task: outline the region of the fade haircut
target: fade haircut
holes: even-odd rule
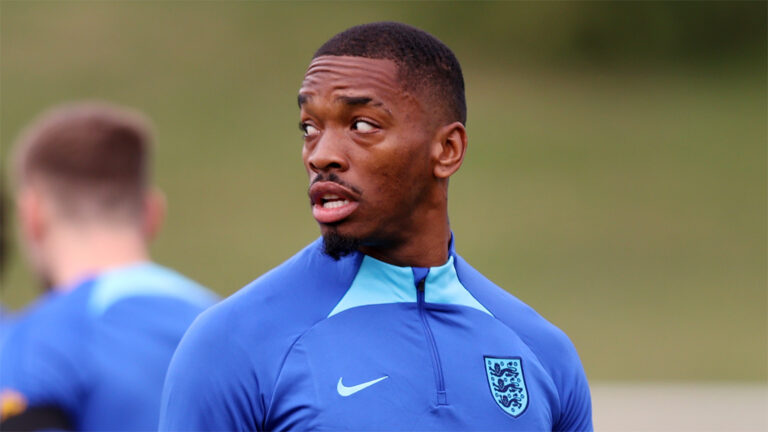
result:
[[[426,89],[438,104],[443,107],[449,121],[458,121],[466,125],[466,109],[464,81],[460,65],[453,52],[444,44],[429,33],[405,24],[394,22],[378,22],[352,27],[334,36],[315,52],[313,59],[322,56],[350,56],[391,60],[398,65],[399,78],[406,90]]]
[[[44,113],[29,125],[17,142],[15,148],[14,168],[15,180],[18,186],[38,181],[54,202],[57,209],[63,216],[77,219],[127,217],[135,221],[140,214],[149,180],[149,161],[152,142],[150,123],[145,117],[136,111],[103,102],[80,102],[58,106]]]

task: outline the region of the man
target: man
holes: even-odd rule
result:
[[[351,28],[330,39],[315,53],[300,90],[301,128],[304,133],[303,161],[309,175],[311,208],[323,234],[320,239],[199,318],[185,336],[171,363],[162,402],[161,430],[368,430],[591,430],[590,393],[576,351],[566,336],[528,307],[483,277],[456,254],[447,216],[448,178],[460,168],[466,149],[464,86],[459,63],[445,45],[421,30],[397,23],[376,23]]]
[[[164,213],[162,196],[149,183],[149,155],[151,142],[147,120],[134,111],[101,103],[80,103],[56,108],[33,123],[15,146],[14,170],[16,199],[22,242],[32,267],[50,289],[14,323],[0,350],[1,430],[73,429],[78,430],[150,430],[157,427],[161,391],[168,364],[180,338],[197,315],[216,300],[214,295],[185,277],[149,261],[148,243],[158,230]]]
[[[5,197],[2,181],[0,181],[0,282],[2,282],[5,267],[7,250],[6,239],[6,231],[7,221]],[[2,345],[2,341],[7,331],[7,327],[10,323],[12,321],[11,316],[1,302],[0,304],[0,346]],[[2,288],[0,288],[0,299],[2,296]]]

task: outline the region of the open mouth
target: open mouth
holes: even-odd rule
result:
[[[331,209],[343,207],[344,205],[349,204],[349,200],[346,199],[335,194],[327,194],[321,197],[321,206],[325,209]]]
[[[333,182],[319,182],[312,185],[309,192],[312,205],[312,213],[317,222],[324,224],[330,224],[340,222],[350,216],[357,208],[359,204],[354,197],[354,193],[343,186]]]

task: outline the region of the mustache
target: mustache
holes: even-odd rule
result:
[[[325,175],[321,173],[314,177],[311,182],[310,186],[318,182],[323,181],[336,183],[349,189],[359,195],[362,195],[362,191],[354,186],[344,181],[338,177],[335,173],[332,173]]]

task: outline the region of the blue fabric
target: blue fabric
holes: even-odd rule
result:
[[[0,304],[0,348],[9,332],[12,325],[15,320],[15,314],[10,311]]]
[[[185,336],[172,360],[163,393],[160,431],[321,429],[326,430],[592,430],[589,388],[576,351],[567,337],[527,306],[483,277],[453,251],[446,265],[429,269],[414,269],[392,266],[355,253],[335,262],[323,254],[321,239],[200,316]],[[489,380],[493,373],[506,374],[486,368],[486,359],[504,359],[522,373],[501,379],[518,379],[516,392]],[[525,393],[525,405],[513,405]]]
[[[172,271],[149,262],[106,272],[78,283],[71,291],[50,293],[44,296],[22,314],[12,326],[0,351],[0,388],[13,390],[25,398],[30,406],[55,405],[65,412],[78,430],[145,431],[155,429],[158,421],[160,397],[167,367],[181,337],[198,313],[217,300],[216,296],[193,282]]]
[[[204,308],[211,305],[212,295],[209,291],[198,285],[187,280],[182,276],[174,271],[150,262],[144,262],[110,271],[107,277],[103,277],[95,287],[89,301],[89,311],[95,315],[103,314],[112,306],[127,298],[142,296],[155,296],[167,298],[175,298]]]

